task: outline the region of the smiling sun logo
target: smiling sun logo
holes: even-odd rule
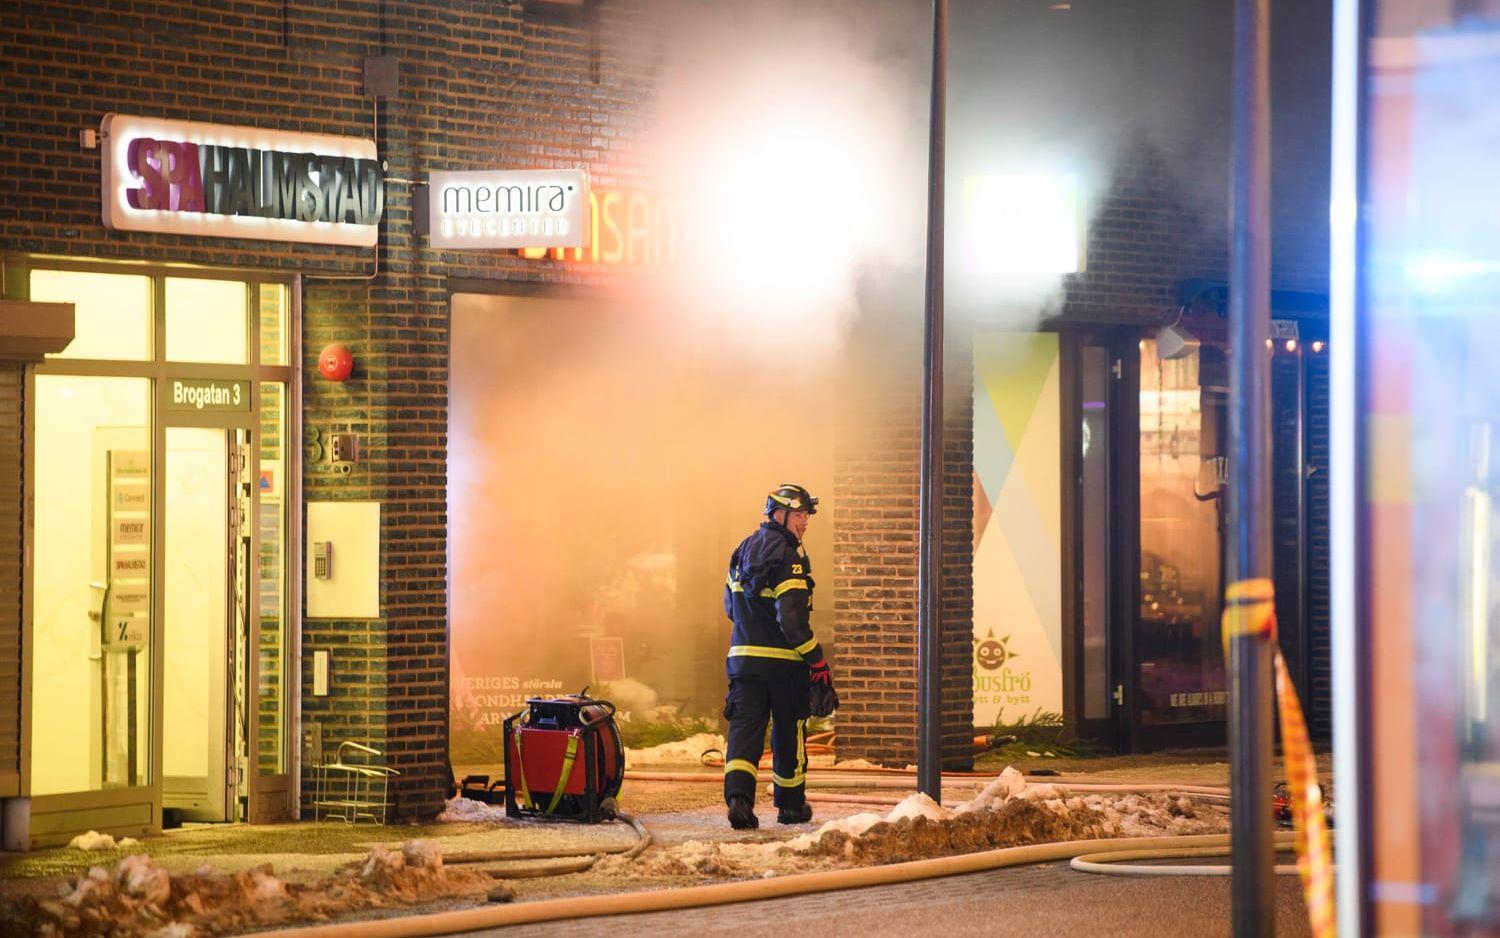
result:
[[[988,671],[998,670],[1002,667],[1012,658],[1017,656],[1006,647],[1010,636],[1006,636],[997,640],[991,629],[986,638],[976,642],[974,654],[976,663],[981,669]]]

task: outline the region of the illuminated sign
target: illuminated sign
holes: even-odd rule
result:
[[[589,192],[589,235],[585,247],[552,249],[534,242],[521,251],[524,257],[538,259],[550,256],[554,259],[643,266],[671,265],[677,258],[679,217],[675,203],[670,200],[640,192],[596,191]]]
[[[385,199],[385,177],[372,140],[110,114],[102,121],[102,219],[108,228],[164,233],[367,246],[375,244]]]
[[[964,180],[960,250],[963,270],[970,275],[1007,277],[1056,275],[1083,270],[1083,219],[1077,179],[1073,176],[1035,173],[976,175]]]
[[[587,244],[589,199],[587,174],[582,170],[535,170],[517,171],[431,172],[429,181],[430,245],[436,248],[577,248]]]
[[[167,407],[171,410],[249,411],[250,407],[249,381],[240,380],[202,379],[172,379]]]

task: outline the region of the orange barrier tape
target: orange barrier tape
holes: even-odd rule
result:
[[[1280,648],[1274,644],[1277,632],[1274,603],[1274,586],[1270,579],[1260,578],[1233,582],[1227,590],[1221,628],[1227,662],[1230,637],[1259,636],[1274,643],[1273,665],[1284,761],[1291,797],[1298,871],[1314,938],[1333,938],[1336,934],[1336,915],[1331,845],[1314,758],[1300,702]]]
[[[1289,784],[1294,825],[1298,834],[1296,841],[1297,865],[1314,938],[1332,938],[1336,933],[1336,916],[1331,845],[1314,758],[1299,700],[1284,658],[1278,649],[1274,657],[1275,676],[1284,760]]]
[[[1274,584],[1267,577],[1240,581],[1230,584],[1226,591],[1224,608],[1221,621],[1221,635],[1226,663],[1229,657],[1229,642],[1233,637],[1258,635],[1274,641],[1276,637],[1276,622],[1274,614]]]

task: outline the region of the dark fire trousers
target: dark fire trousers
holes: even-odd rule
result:
[[[809,680],[804,668],[802,673],[773,679],[747,675],[731,677],[723,714],[729,725],[726,747],[724,785],[725,800],[737,795],[755,800],[759,761],[763,750],[768,718],[771,724],[771,742],[774,791],[773,803],[778,807],[795,807],[804,803],[806,762],[805,740],[806,720],[809,716]]]

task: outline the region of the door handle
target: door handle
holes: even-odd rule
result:
[[[1123,684],[1116,684],[1112,696],[1117,706],[1124,706],[1124,693]]]
[[[90,581],[89,588],[93,590],[103,591],[98,610],[90,609],[87,617],[92,621],[98,623],[103,621],[108,603],[111,590],[111,582]]]

